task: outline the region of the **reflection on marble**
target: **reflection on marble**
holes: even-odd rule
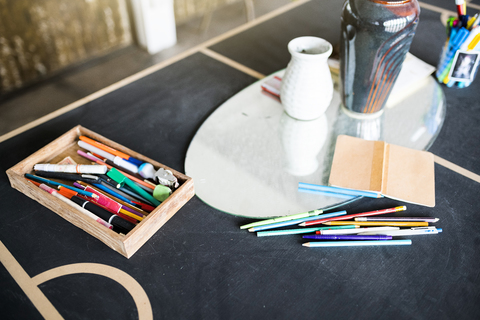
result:
[[[328,126],[327,117],[323,115],[315,120],[303,121],[292,118],[285,112],[281,115],[280,124],[280,137],[284,153],[285,171],[295,176],[304,176],[312,174],[318,169],[319,164],[317,156],[326,140],[326,136],[328,131]]]
[[[187,152],[185,167],[186,174],[194,179],[197,196],[211,206],[228,213],[247,217],[260,218],[288,215],[341,204],[345,199],[298,192],[298,182],[327,185],[337,135],[345,134],[370,140],[384,140],[390,143],[420,150],[427,149],[432,144],[441,128],[445,114],[445,102],[443,91],[433,78],[429,78],[413,92],[401,100],[392,102],[380,113],[363,117],[349,112],[341,106],[339,91],[335,89],[331,103],[324,116],[310,121],[298,121],[286,115],[280,103],[261,92],[261,85],[265,79],[251,85],[234,96],[217,109],[200,128],[193,139]],[[283,75],[282,71],[270,76]]]

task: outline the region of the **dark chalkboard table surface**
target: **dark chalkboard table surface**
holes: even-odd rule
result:
[[[98,93],[22,132],[17,132],[0,143],[0,218],[0,276],[1,282],[0,315],[1,319],[57,319],[231,319],[480,319],[480,221],[477,208],[480,191],[480,112],[478,80],[466,89],[444,88],[447,104],[446,117],[441,132],[429,150],[435,155],[436,204],[434,208],[408,205],[408,214],[440,218],[437,225],[443,229],[442,235],[414,236],[412,246],[340,248],[305,248],[300,236],[259,237],[238,227],[253,220],[223,213],[193,197],[131,258],[127,259],[41,205],[10,187],[5,171],[75,126],[81,125],[180,172],[184,172],[184,161],[190,142],[200,126],[225,101],[263,76],[285,68],[290,57],[285,45],[294,37],[306,35],[320,36],[334,44],[338,42],[342,2],[335,0],[314,0],[306,2],[295,2],[274,14],[264,17]],[[435,65],[446,37],[441,14],[448,14],[445,8],[423,3],[420,21],[410,52],[429,64]],[[363,199],[342,207],[349,212],[354,213],[405,205],[401,201],[385,199]]]

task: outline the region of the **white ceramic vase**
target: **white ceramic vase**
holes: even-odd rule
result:
[[[284,75],[282,79],[280,96],[285,112],[292,117],[299,120],[312,120],[321,116],[327,109],[332,99],[333,93],[333,84],[329,67],[327,61],[332,52],[332,45],[326,40],[316,37],[305,36],[293,39],[288,43],[288,49],[291,55],[291,59],[287,67]]]

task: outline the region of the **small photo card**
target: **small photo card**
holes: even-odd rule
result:
[[[458,50],[455,55],[449,75],[450,80],[459,81],[473,81],[475,73],[479,60],[480,52],[472,51],[464,51]]]

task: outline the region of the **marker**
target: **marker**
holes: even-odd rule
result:
[[[79,173],[90,174],[105,174],[107,170],[107,167],[103,165],[79,165],[81,164],[73,165],[66,165],[50,164],[34,164],[34,171],[56,172],[63,173],[76,173],[81,174]]]
[[[331,218],[308,221],[300,224],[300,226],[307,226],[321,224],[328,221],[335,220],[346,220],[357,217],[375,215],[398,212],[406,210],[406,206],[400,206],[398,207],[397,207],[386,209],[367,212],[348,215],[343,215],[345,216]]]
[[[307,235],[302,237],[303,238],[307,239],[324,240],[391,240],[393,236],[385,235]]]
[[[341,241],[311,242],[302,244],[303,246],[310,247],[334,247],[357,246],[377,246],[400,245],[411,245],[412,241],[408,239],[406,240],[388,240],[380,241],[376,240],[372,241]]]
[[[455,0],[455,1],[457,12],[458,17],[460,18],[466,14],[465,5],[465,0]]]
[[[112,199],[100,191],[90,186],[80,184],[76,182],[73,184],[79,187],[79,188],[83,188],[87,191],[93,192],[100,197],[101,201],[94,201],[92,202],[97,203],[103,206],[107,209],[114,213],[120,212],[137,220],[142,222],[144,216],[141,212],[135,211],[124,205]]]
[[[93,175],[85,174],[67,173],[59,172],[39,171],[35,171],[35,175],[46,178],[50,178],[55,179],[73,181],[83,181],[87,183],[98,183],[99,181],[99,177]]]
[[[443,230],[440,228],[431,227],[427,227],[425,228],[418,228],[404,229],[387,231],[371,232],[365,232],[360,234],[363,235],[380,235],[401,236],[419,235],[430,234],[437,234],[442,232]]]
[[[114,228],[113,227],[112,225],[91,212],[72,202],[60,194],[54,189],[44,184],[40,184],[40,188],[45,191],[49,193],[58,199],[77,210],[84,214],[84,215],[89,217],[93,219],[97,222],[110,229]]]
[[[123,186],[125,184],[143,197],[150,201],[150,202],[156,206],[158,206],[162,203],[156,199],[148,193],[136,185],[133,181],[128,178],[115,168],[111,168],[107,174],[109,177],[115,181]]]
[[[281,227],[298,224],[298,223],[307,221],[315,219],[318,219],[318,216],[314,216],[312,217],[304,218],[291,220],[282,222],[265,225],[255,227],[248,229],[249,232],[253,232],[270,229]],[[346,213],[346,211],[338,211],[340,212],[335,212],[326,214],[322,214],[321,216],[326,217],[335,217],[343,215],[347,214]]]
[[[59,189],[58,193],[67,198],[70,199],[74,196],[77,196],[87,201],[94,203],[104,209],[115,214],[128,221],[135,224],[139,221],[138,220],[129,216],[122,214],[124,213],[118,212],[116,213],[104,206],[103,206],[97,202],[96,203],[94,199],[84,196],[80,195],[74,191],[68,189],[61,186],[59,186]]]
[[[428,226],[428,222],[394,222],[396,221],[391,222],[383,221],[385,222],[375,221],[366,222],[348,221],[329,221],[322,224],[327,225],[343,225],[350,224],[362,226],[387,226],[408,227],[424,227]]]
[[[258,226],[263,225],[291,220],[309,217],[321,214],[324,210],[320,210],[316,209],[318,210],[312,210],[307,212],[296,214],[265,220],[260,221],[241,226],[240,229],[245,229]]]
[[[434,223],[439,221],[439,219],[437,218],[425,217],[358,217],[360,218],[355,218],[355,221],[388,221],[390,222],[395,221],[416,222],[425,222]]]
[[[51,185],[60,186],[70,189],[80,194],[97,199],[98,199],[98,196],[91,192],[90,192],[80,189],[54,181],[46,179],[33,175],[29,174],[25,174],[25,177]]]
[[[140,166],[143,162],[139,160],[134,158],[127,154],[117,150],[99,142],[89,138],[85,136],[80,136],[79,139],[89,144],[107,152],[114,155],[124,159],[132,163],[137,166]]]
[[[96,154],[113,162],[113,163],[134,173],[138,173],[138,166],[135,165],[118,156],[116,156],[98,148],[87,143],[83,141],[78,141],[78,145],[83,148]]]
[[[358,229],[359,227],[360,226],[351,225],[347,225],[345,226],[324,227],[306,228],[289,229],[283,230],[279,230],[263,231],[257,232],[257,237],[272,236],[287,235],[300,234],[318,232],[321,230],[329,230],[333,231],[339,229]]]
[[[71,199],[72,201],[80,206],[102,218],[115,227],[119,228],[127,232],[132,230],[135,226],[135,224],[125,220],[114,214],[109,212],[106,210],[88,201],[74,195]]]
[[[389,231],[398,230],[401,228],[397,227],[377,227],[365,228],[361,228],[357,225],[354,225],[358,228],[351,229],[347,229],[343,230],[333,229],[333,228],[338,227],[340,226],[331,226],[332,229],[323,229],[323,230],[316,231],[316,234],[323,235],[330,235],[351,234],[356,234],[368,232],[374,232]]]
[[[112,166],[105,163],[104,161],[100,160],[92,155],[90,155],[78,149],[77,154],[78,154],[88,159],[97,163],[97,164],[106,165],[108,169],[112,169],[113,167]],[[137,183],[142,185],[147,188],[153,190],[156,188],[151,185],[137,178],[122,171],[118,170],[120,172],[124,175]]]

